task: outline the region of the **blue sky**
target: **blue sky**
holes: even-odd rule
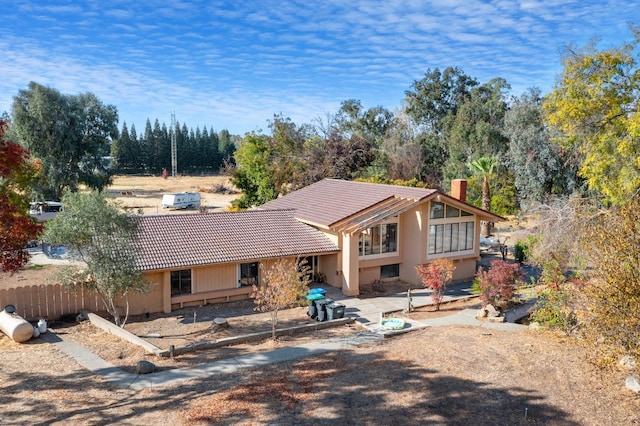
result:
[[[401,108],[406,91],[430,69],[455,66],[484,83],[495,77],[506,78],[515,96],[534,86],[548,94],[561,68],[561,51],[568,43],[582,48],[594,37],[599,39],[598,48],[618,47],[632,39],[629,22],[640,24],[640,9],[634,1],[499,0],[493,1],[463,0],[284,0],[228,1],[168,0],[164,1],[130,0],[60,1],[0,0],[0,112],[9,111],[14,97],[32,81],[54,88],[65,94],[94,93],[105,103],[118,107],[120,123],[134,124],[140,135],[148,118],[170,124],[172,110],[180,123],[239,134],[255,130],[267,130],[267,122],[277,112],[299,124],[312,122],[338,110],[343,100],[359,98],[365,108],[381,105],[391,110]]]

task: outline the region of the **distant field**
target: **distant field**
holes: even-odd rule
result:
[[[165,194],[181,192],[201,192],[201,206],[209,211],[222,211],[230,205],[231,201],[239,197],[238,193],[233,194],[213,193],[214,189],[222,185],[231,190],[235,190],[228,176],[179,176],[175,178],[169,177],[165,179],[159,176],[118,176],[113,177],[113,184],[107,188],[109,194],[120,201],[125,206],[142,210],[144,214],[170,213],[175,211],[163,209],[161,205],[162,196]],[[184,210],[184,212],[195,210]]]

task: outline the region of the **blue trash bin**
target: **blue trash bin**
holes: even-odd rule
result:
[[[317,317],[317,307],[315,302],[320,299],[324,299],[324,295],[319,293],[314,293],[316,294],[307,294],[306,298],[309,304],[308,309],[307,315],[314,319]]]
[[[322,288],[311,288],[313,289],[309,289],[308,293],[309,295],[316,294],[320,294],[324,295],[326,294],[326,290]]]

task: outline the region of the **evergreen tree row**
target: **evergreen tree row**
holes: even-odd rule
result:
[[[164,169],[171,170],[171,129],[156,119],[152,127],[151,121],[147,119],[144,134],[138,137],[134,124],[129,130],[125,121],[119,136],[111,143],[111,159],[112,169],[118,173],[160,172]],[[185,124],[176,123],[175,129],[177,154],[177,167],[178,173],[185,174],[196,173],[218,173],[225,162],[232,158],[235,151],[235,141],[238,137],[230,134],[227,130],[223,130],[218,133],[204,129],[188,129]]]

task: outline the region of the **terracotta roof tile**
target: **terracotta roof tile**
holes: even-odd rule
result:
[[[135,217],[139,222],[138,240],[140,251],[136,264],[140,270],[149,270],[168,269],[210,264],[246,261],[262,259],[336,252],[340,249],[321,232],[296,220],[292,210],[273,210],[267,211],[254,210],[245,212],[225,213],[179,214],[154,215]]]
[[[384,201],[390,197],[413,199],[417,202],[437,192],[436,190],[401,186],[348,181],[336,179],[325,179],[311,185],[264,204],[259,209],[296,209],[295,217],[304,222],[315,224],[328,228],[335,223]]]

